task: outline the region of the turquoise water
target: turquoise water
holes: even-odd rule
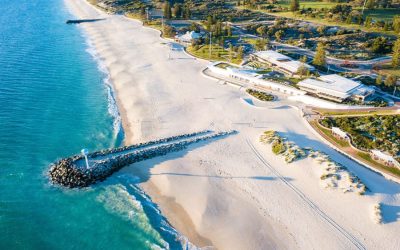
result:
[[[105,81],[107,75],[99,70],[96,60],[88,53],[89,47],[79,27],[75,25],[66,25],[65,20],[72,18],[65,8],[62,0],[2,0],[0,6],[0,198],[0,249],[146,249],[160,247],[181,248],[174,238],[179,236],[166,222],[152,203],[135,185],[137,180],[131,176],[114,176],[105,183],[83,190],[68,190],[50,185],[46,176],[50,163],[62,157],[77,153],[84,147],[93,150],[121,145],[121,134],[118,114],[112,104],[111,92]]]

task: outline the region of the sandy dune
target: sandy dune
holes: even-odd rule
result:
[[[104,21],[81,24],[109,71],[117,96],[127,137],[126,144],[157,138],[207,129],[218,130],[237,130],[239,134],[191,148],[187,151],[146,161],[127,168],[122,171],[140,176],[142,180],[141,186],[160,206],[161,210],[176,228],[198,246],[213,246],[219,249],[364,249],[398,249],[400,245],[398,214],[400,210],[400,186],[364,168],[336,152],[321,141],[306,124],[297,109],[289,105],[300,105],[287,100],[259,105],[257,101],[249,102],[242,100],[250,98],[243,89],[223,84],[202,75],[201,71],[206,67],[207,62],[195,59],[187,55],[176,45],[172,51],[167,41],[159,37],[159,32],[142,26],[140,22],[128,19],[122,16],[110,16],[101,13],[82,0],[65,0],[72,13],[81,18],[93,18],[106,17]],[[268,147],[258,142],[263,131],[271,129],[278,131],[285,137],[303,147],[312,147],[328,153],[333,159],[341,163],[360,178],[372,191],[362,197],[354,193],[346,193],[333,189],[324,189],[319,182],[318,164],[310,159],[304,159],[288,165],[283,159],[272,154]],[[382,201],[386,224],[376,225],[371,217],[373,205]]]

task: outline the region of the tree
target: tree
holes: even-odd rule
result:
[[[164,5],[164,10],[163,8],[164,15],[166,19],[171,19],[172,15],[171,10],[171,6],[169,2],[167,1]]]
[[[298,68],[297,74],[302,77],[307,76],[311,73],[310,72],[309,70],[304,63]]]
[[[378,37],[374,39],[371,48],[372,52],[382,54],[387,52],[387,38],[383,37]]]
[[[256,39],[255,47],[257,51],[261,51],[266,49],[267,41],[266,39],[258,39],[257,41]]]
[[[276,39],[277,41],[281,41],[282,38],[284,34],[284,31],[282,30],[278,30],[275,34]]]
[[[393,19],[393,29],[396,33],[400,33],[400,16],[395,16]]]
[[[364,23],[365,27],[369,28],[370,27],[371,27],[372,22],[372,18],[369,16],[367,16],[365,21],[365,25]]]
[[[378,75],[376,79],[376,85],[378,85],[378,86],[382,84],[383,80],[382,81],[382,76],[380,75]]]
[[[174,28],[168,25],[164,25],[163,35],[166,37],[169,37],[170,38],[175,36],[175,32]]]
[[[228,25],[226,29],[226,33],[228,37],[231,37],[232,35],[232,30],[231,26]]]
[[[186,19],[190,19],[191,17],[191,13],[190,9],[188,5],[185,5],[184,7],[183,14],[183,18]]]
[[[238,49],[237,55],[237,59],[241,59],[239,60],[243,59],[244,51],[244,47],[242,46],[241,45]]]
[[[392,64],[393,68],[396,68],[400,66],[400,36],[395,43],[393,47],[393,49]]]
[[[351,24],[353,20],[353,19],[352,15],[347,15],[346,22],[347,24]]]
[[[263,26],[258,27],[256,30],[256,31],[260,36],[264,37],[266,35],[268,30],[267,26],[261,25]]]
[[[182,15],[182,9],[181,4],[175,3],[173,9],[172,8],[173,16],[175,16],[175,18],[180,18]]]
[[[233,46],[231,43],[229,46],[229,61],[231,62],[233,58],[234,48],[233,50]]]
[[[366,8],[371,9],[373,9],[374,8],[376,3],[375,4],[375,0],[368,0],[366,3]]]
[[[290,6],[290,10],[293,12],[298,11],[300,8],[299,0],[291,0]]]
[[[322,43],[318,43],[316,51],[316,53],[313,60],[313,64],[317,66],[324,67],[326,66],[326,52],[325,47]]]
[[[143,5],[140,9],[140,15],[143,17],[145,17],[146,13],[146,10],[144,6]]]
[[[384,84],[387,87],[391,87],[395,86],[396,82],[397,82],[397,78],[393,75],[390,75],[386,77]]]
[[[318,27],[317,30],[318,33],[323,36],[325,34],[326,28],[326,27],[322,25]]]

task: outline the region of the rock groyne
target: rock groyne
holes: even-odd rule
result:
[[[70,188],[80,188],[89,186],[97,182],[102,181],[125,166],[141,161],[174,152],[182,150],[191,144],[215,138],[226,136],[236,131],[224,132],[203,131],[195,133],[176,136],[154,141],[116,148],[98,151],[87,155],[90,167],[86,168],[84,155],[77,155],[59,160],[50,167],[49,174],[50,180],[55,184],[61,185]]]

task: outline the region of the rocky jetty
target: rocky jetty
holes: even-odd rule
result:
[[[154,141],[116,148],[103,150],[92,153],[87,156],[91,165],[87,169],[82,155],[77,155],[59,160],[50,167],[49,174],[50,179],[53,183],[70,188],[80,188],[89,186],[97,182],[102,181],[125,166],[141,161],[155,157],[182,150],[191,144],[235,133],[234,131],[226,132],[220,132],[204,131],[195,133],[176,136]]]

